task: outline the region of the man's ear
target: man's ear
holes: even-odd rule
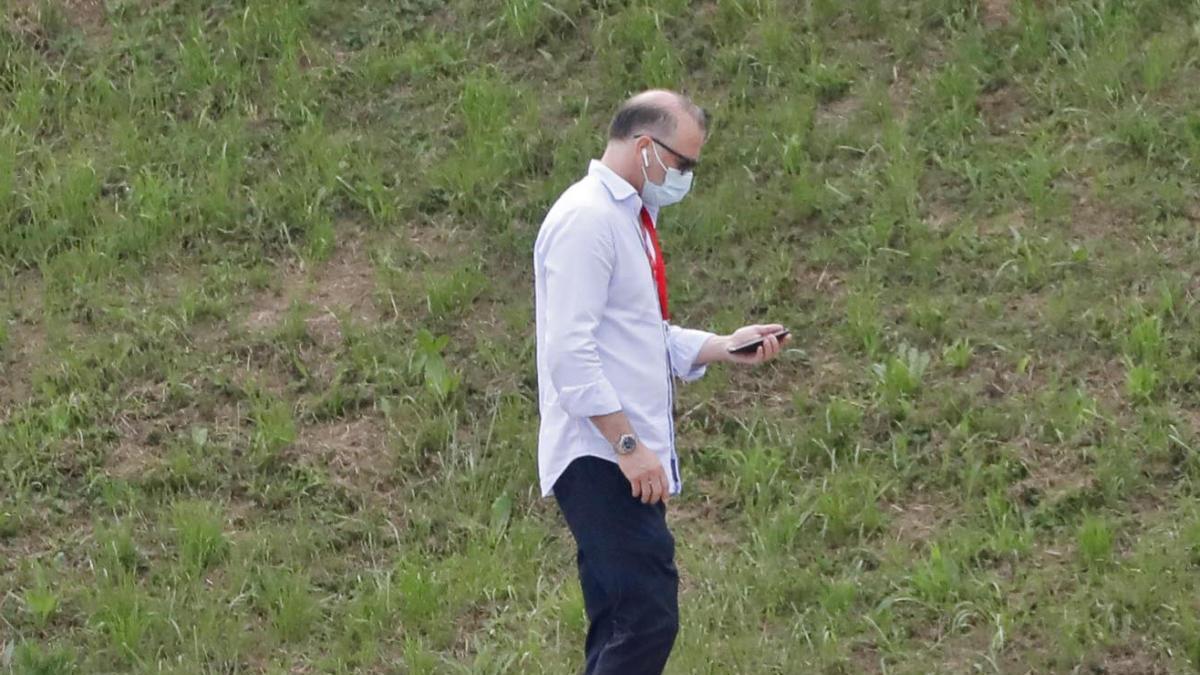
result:
[[[640,135],[633,137],[634,148],[636,152],[640,157],[644,168],[650,168],[649,151],[649,147],[650,143],[648,142],[641,146],[640,151],[637,146],[647,137]]]

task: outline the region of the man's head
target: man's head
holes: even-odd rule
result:
[[[691,185],[691,174],[707,137],[708,118],[706,112],[681,94],[664,90],[651,90],[633,96],[622,104],[610,125],[608,146],[602,161],[632,184],[640,192],[647,203],[661,207],[679,200]]]

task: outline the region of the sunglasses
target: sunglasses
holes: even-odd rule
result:
[[[683,173],[689,173],[693,171],[699,161],[694,159],[675,150],[665,143],[653,136],[648,136],[652,141],[672,154],[677,160],[678,164],[677,169]]]

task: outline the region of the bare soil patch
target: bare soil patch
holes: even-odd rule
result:
[[[981,21],[986,28],[993,29],[1000,28],[1009,25],[1012,21],[1011,3],[1010,0],[982,0],[980,4],[981,16]]]
[[[818,106],[815,114],[814,127],[823,128],[843,126],[850,122],[859,112],[863,106],[862,98],[855,96],[845,96],[839,99]]]
[[[31,275],[14,279],[4,299],[11,309],[0,316],[0,321],[7,321],[8,342],[0,352],[0,424],[8,419],[15,407],[27,401],[32,394],[32,375],[45,350],[47,337],[42,316],[42,290],[40,282]]]
[[[187,382],[187,386],[205,392],[196,403],[178,407],[169,400],[169,393],[164,383],[147,383],[131,389],[124,397],[127,403],[113,423],[118,433],[118,440],[108,451],[105,463],[106,474],[114,477],[135,480],[143,476],[160,463],[172,439],[200,428],[204,429],[210,440],[215,442],[238,436],[246,414],[245,408],[223,396],[207,391],[208,383],[198,377]]]
[[[278,290],[263,293],[253,299],[246,320],[246,327],[253,331],[262,331],[277,327],[294,302],[306,303],[314,309],[305,322],[309,334],[320,346],[327,347],[336,346],[342,339],[341,317],[360,322],[372,322],[379,318],[373,295],[376,288],[374,268],[368,254],[369,244],[359,231],[352,229],[346,232],[329,261],[310,267],[299,262],[285,270]]]
[[[1047,503],[1054,504],[1062,501],[1086,496],[1099,490],[1097,479],[1083,464],[1081,454],[1055,452],[1053,448],[1040,444],[1026,442],[1020,454],[1028,475],[1009,487],[1009,496],[1016,504],[1033,505]]]
[[[690,538],[697,538],[701,540],[691,539],[690,543],[716,547],[736,546],[737,538],[729,527],[722,523],[721,508],[709,495],[717,494],[721,490],[711,480],[693,478],[686,489],[700,497],[696,499],[672,499],[668,507],[668,522],[673,530]]]
[[[1007,85],[981,95],[978,101],[980,112],[987,126],[994,134],[1001,135],[1009,132],[1021,124],[1027,106],[1022,92],[1017,86]]]
[[[110,450],[106,463],[106,473],[111,477],[128,480],[134,480],[141,476],[154,467],[160,457],[160,448],[150,444],[145,437],[141,435],[132,429],[130,434],[122,436],[115,447]]]
[[[920,496],[903,504],[895,503],[883,507],[890,519],[890,531],[895,540],[906,544],[913,549],[919,548],[932,539],[933,535],[942,529],[943,524],[957,512],[952,506],[936,503],[931,499]]]
[[[326,469],[337,484],[360,494],[385,492],[383,484],[388,480],[391,464],[387,440],[387,427],[385,421],[373,415],[366,415],[357,418],[336,420],[299,428],[299,437],[289,453],[296,455],[301,462]]]
[[[60,17],[71,27],[82,32],[88,38],[108,39],[111,30],[107,20],[107,14],[104,0],[61,0],[55,4],[53,11],[61,13],[52,17],[42,14],[45,10],[42,3],[35,0],[16,0],[10,5],[9,20],[18,33],[23,34],[39,49],[47,49],[49,37],[46,33],[46,28],[53,25]]]
[[[93,29],[104,27],[106,21],[106,12],[104,0],[63,0],[61,5],[65,14],[72,23],[80,28]]]
[[[1107,202],[1095,192],[1100,188],[1081,186],[1065,186],[1063,189],[1071,198],[1070,232],[1084,241],[1094,241],[1102,239],[1108,239],[1113,241],[1128,242],[1130,224],[1135,221],[1136,215],[1130,209],[1117,207]]]
[[[1134,641],[1111,647],[1085,658],[1082,670],[1084,672],[1111,675],[1165,675],[1171,671],[1156,650],[1144,640]]]

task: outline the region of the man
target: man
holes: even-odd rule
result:
[[[665,521],[666,501],[682,489],[672,419],[673,376],[689,382],[703,375],[708,364],[721,361],[757,365],[779,354],[778,325],[751,325],[725,336],[670,325],[664,256],[655,230],[659,210],[685,197],[707,133],[707,114],[681,94],[656,90],[636,95],[623,104],[612,121],[603,158],[591,162],[587,175],[564,192],[543,221],[534,249],[538,371],[540,398],[539,472],[543,497],[554,494],[577,544],[577,563],[589,624],[585,648],[585,673],[631,675],[662,672],[678,631],[677,572],[674,561],[674,540]],[[733,354],[728,347],[765,336],[762,346],[750,354]]]

